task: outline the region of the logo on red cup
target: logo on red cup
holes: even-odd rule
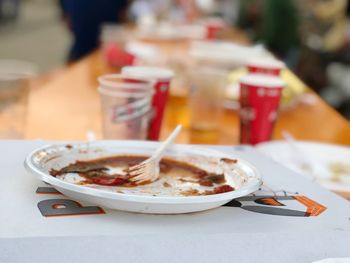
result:
[[[255,58],[249,62],[247,66],[249,74],[250,73],[261,74],[265,74],[270,75],[279,76],[281,71],[285,66],[286,65],[282,62],[278,60],[269,58]]]
[[[283,87],[284,87],[284,82],[279,78],[265,75],[251,74],[241,78],[240,83],[240,143],[245,144],[251,144],[253,145],[261,142],[270,140],[273,132],[274,123],[276,119]]]
[[[224,23],[221,19],[217,18],[210,18],[205,22],[206,32],[207,30],[206,38],[209,40],[214,40],[218,38],[221,31],[225,28],[225,24]]]

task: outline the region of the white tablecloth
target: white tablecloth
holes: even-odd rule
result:
[[[24,158],[31,150],[48,143],[40,141],[0,141],[1,156],[0,163],[0,262],[161,262],[309,262],[328,257],[350,257],[350,203],[303,177],[273,162],[249,147],[229,147],[211,146],[217,149],[249,161],[261,171],[266,187],[253,195],[237,199],[226,206],[204,212],[180,215],[145,215],[105,209],[106,214],[51,217],[43,216],[37,206],[40,201],[52,199],[69,199],[61,195],[53,194],[36,194],[37,187],[49,187],[25,171],[23,165]],[[85,206],[92,204],[80,203]],[[271,190],[276,191],[276,197]]]

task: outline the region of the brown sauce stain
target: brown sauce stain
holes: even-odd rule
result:
[[[54,177],[69,173],[78,173],[85,180],[79,183],[83,185],[92,184],[107,186],[113,186],[134,187],[138,185],[130,180],[130,177],[127,173],[123,174],[112,174],[108,173],[108,167],[119,167],[126,171],[130,167],[143,161],[149,157],[146,156],[114,156],[85,161],[77,161],[59,170],[51,169],[50,174]],[[180,181],[185,182],[196,183],[203,186],[210,187],[216,187],[212,190],[200,193],[197,189],[193,189],[186,191],[180,193],[185,196],[207,195],[231,191],[235,190],[227,184],[223,174],[218,174],[210,173],[189,163],[183,162],[168,158],[163,158],[160,163],[160,171],[162,176],[171,176],[173,170],[177,172],[181,171],[191,176],[189,177],[177,179]],[[164,182],[162,186],[168,188],[172,187],[168,182]],[[145,182],[142,184],[148,184],[152,182]]]

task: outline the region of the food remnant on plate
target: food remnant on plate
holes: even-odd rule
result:
[[[44,161],[46,163],[47,163],[57,158],[61,157],[61,155],[54,155]]]
[[[227,192],[234,191],[234,188],[229,185],[225,185],[227,184],[223,185],[222,185],[214,188],[214,190],[207,192],[206,190],[206,194],[218,194]]]
[[[167,187],[165,188],[171,187],[171,184],[167,183],[169,182],[164,182],[163,185],[163,187]]]
[[[207,190],[203,192],[200,192],[196,189],[191,189],[184,191],[180,192],[185,196],[194,196],[209,195],[218,194],[227,192],[234,191],[234,188],[228,185],[225,184],[223,185],[215,187],[213,190]]]
[[[79,182],[73,181],[73,183],[84,185],[114,186],[129,187],[129,188],[138,186],[136,183],[130,180],[130,176],[127,171],[130,167],[143,161],[148,158],[145,156],[114,156],[104,158],[86,161],[77,161],[59,170],[51,169],[50,174],[55,177],[65,180],[65,176],[69,174],[77,174],[81,179]],[[204,190],[193,189],[181,190],[180,194],[184,196],[209,195],[233,191],[235,189],[227,184],[224,174],[211,173],[191,164],[168,158],[163,158],[160,163],[160,178],[162,178],[160,187],[170,189],[175,188],[179,188],[179,185],[195,185],[203,187]],[[144,184],[151,184],[151,182],[147,182]],[[234,163],[234,160],[229,161]]]
[[[220,160],[228,164],[236,164],[237,162],[237,160],[235,159],[221,158]]]
[[[200,190],[194,189],[188,189],[190,190],[183,191],[180,193],[184,196],[197,196],[201,195],[199,191]]]

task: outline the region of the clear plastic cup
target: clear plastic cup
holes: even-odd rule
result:
[[[30,77],[36,74],[37,69],[34,65],[28,62],[13,60],[0,60],[0,139],[23,139],[25,136],[28,102],[29,86]]]
[[[103,128],[103,135],[105,139],[146,139],[151,115],[151,105],[153,93],[153,82],[117,75],[106,75],[98,78],[100,85],[98,89],[101,97]]]
[[[199,137],[218,137],[221,118],[223,110],[224,100],[224,93],[227,82],[227,72],[225,71],[209,68],[198,68],[195,70],[191,70],[189,74],[190,91],[189,92],[190,118],[190,125],[192,133]]]

